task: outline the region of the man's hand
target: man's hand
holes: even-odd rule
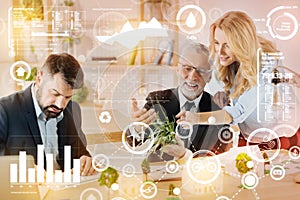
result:
[[[144,108],[139,109],[138,106],[137,100],[134,98],[132,98],[132,113],[131,117],[133,122],[145,122],[143,123],[149,124],[155,121],[157,117],[156,112],[155,113],[154,109],[146,110],[148,109]]]
[[[84,155],[80,157],[80,164],[81,168],[80,170],[81,176],[88,176],[96,174],[98,172],[93,168],[92,163],[92,158]]]
[[[178,159],[182,158],[185,154],[186,150],[184,146],[184,143],[176,133],[175,138],[177,142],[177,144],[173,144],[167,145],[163,147],[163,152],[169,154],[171,156],[173,156]]]
[[[221,91],[217,92],[213,97],[213,100],[215,104],[216,104],[221,108],[222,108],[228,105],[230,102],[229,96],[225,93],[227,92],[222,91],[222,92]]]

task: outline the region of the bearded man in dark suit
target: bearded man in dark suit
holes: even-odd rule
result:
[[[64,146],[71,146],[71,159],[80,157],[81,169],[81,175],[92,175],[95,171],[92,166],[92,160],[86,148],[86,142],[84,134],[81,128],[81,111],[79,105],[71,100],[71,98],[77,88],[82,87],[84,80],[83,72],[77,60],[72,56],[66,53],[60,54],[50,54],[37,74],[36,80],[34,84],[24,90],[15,93],[0,99],[0,155],[18,155],[20,151],[26,151],[27,154],[32,155],[37,163],[37,145],[43,145],[45,153],[52,153],[54,156],[54,169],[64,169]]]

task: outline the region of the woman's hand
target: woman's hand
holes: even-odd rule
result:
[[[178,113],[175,117],[179,119],[175,122],[177,122],[177,124],[184,121],[187,122],[191,123],[193,125],[198,123],[198,117],[197,113],[195,113],[188,111],[182,111]]]
[[[223,91],[221,91],[217,92],[213,97],[213,100],[215,104],[216,104],[221,108],[222,108],[226,106],[230,103],[229,95],[227,93]]]

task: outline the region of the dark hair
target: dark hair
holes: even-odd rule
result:
[[[42,69],[46,69],[48,73],[52,76],[58,73],[61,73],[64,80],[67,84],[71,86],[71,88],[76,89],[80,88],[83,86],[84,78],[83,72],[80,65],[76,59],[71,55],[66,53],[62,53],[60,54],[53,54],[49,55],[42,67]]]

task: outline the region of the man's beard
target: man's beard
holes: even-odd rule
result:
[[[197,93],[185,90],[186,89],[182,89],[182,93],[188,100],[192,100],[196,99],[199,95]]]
[[[41,95],[41,91],[43,90],[39,89],[38,88],[36,95],[37,100],[40,107],[46,118],[47,119],[51,118],[55,118],[58,117],[63,110],[63,108],[58,108],[57,106],[53,105],[51,105],[43,107],[40,101]],[[49,108],[53,108],[61,111],[58,112],[54,112],[49,110]]]
[[[54,118],[58,117],[63,110],[63,109],[56,107],[58,106],[52,105],[48,105],[50,106],[43,107],[42,110],[45,115],[46,119],[53,118]],[[58,112],[54,112],[49,110],[49,108],[53,108],[61,111]]]
[[[183,95],[189,100],[194,100],[199,97],[202,93],[203,92],[203,88],[198,85],[198,89],[195,91],[191,91],[186,88],[184,87],[186,86],[181,86],[180,88]]]

